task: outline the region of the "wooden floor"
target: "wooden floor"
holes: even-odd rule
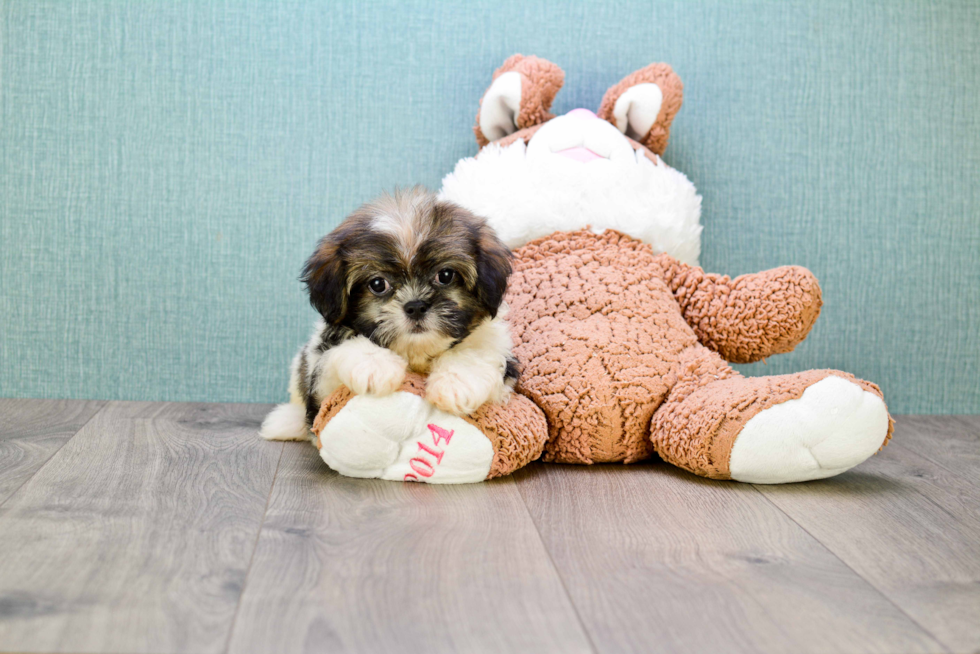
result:
[[[893,444],[860,468],[831,480],[775,488],[702,480],[661,463],[580,467],[535,464],[510,478],[477,485],[442,487],[341,478],[327,469],[310,445],[261,442],[255,432],[269,406],[69,401],[0,400],[0,652],[490,652],[494,651],[559,652],[980,652],[980,417],[900,417]]]

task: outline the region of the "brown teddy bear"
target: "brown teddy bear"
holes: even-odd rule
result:
[[[387,397],[352,396],[343,388],[325,401],[314,427],[322,457],[332,468],[349,475],[448,483],[480,480],[508,473],[543,454],[543,460],[569,463],[634,462],[656,455],[699,476],[759,483],[793,482],[834,476],[858,464],[885,445],[893,426],[878,386],[835,370],[815,370],[780,376],[744,378],[726,362],[746,363],[791,350],[807,336],[821,309],[821,292],[815,277],[805,268],[790,266],[735,278],[707,273],[696,266],[700,248],[700,198],[688,179],[662,161],[671,123],[682,102],[682,82],[667,64],[654,64],[632,74],[607,91],[597,114],[580,108],[556,118],[548,110],[565,77],[557,66],[541,59],[514,55],[498,70],[482,100],[474,133],[483,149],[476,157],[463,159],[443,182],[441,196],[484,216],[516,253],[507,299],[516,351],[523,368],[517,391],[508,404],[484,406],[473,417],[459,418],[436,410],[421,399],[421,379],[411,377],[399,392]]]

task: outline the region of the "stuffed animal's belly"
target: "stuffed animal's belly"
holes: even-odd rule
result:
[[[683,352],[698,341],[682,317],[677,303],[664,281],[649,246],[612,231],[600,235],[583,231],[554,234],[518,249],[508,297],[516,353],[523,367],[519,389],[542,408],[550,425],[544,460],[572,463],[635,461],[651,456],[653,449],[649,436],[650,419],[676,381],[677,366]]]

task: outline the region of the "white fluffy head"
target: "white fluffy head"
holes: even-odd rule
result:
[[[598,234],[612,228],[650,244],[657,252],[665,252],[686,263],[697,264],[700,251],[700,198],[693,184],[681,173],[658,159],[656,164],[641,151],[636,151],[616,127],[578,110],[544,124],[526,146],[521,139],[504,148],[492,142],[475,157],[460,160],[443,182],[440,199],[450,200],[485,218],[509,247],[514,248],[557,231],[569,231],[589,227]]]

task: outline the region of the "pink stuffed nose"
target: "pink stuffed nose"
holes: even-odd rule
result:
[[[602,156],[581,145],[561,150],[555,153],[559,155],[581,163],[587,163],[607,158]],[[598,118],[592,111],[582,108],[577,108],[567,113],[566,116],[572,116],[581,119],[593,120]]]
[[[597,119],[597,116],[591,111],[587,109],[583,108],[578,108],[573,110],[572,110],[567,113],[568,116],[575,116],[581,118]]]

